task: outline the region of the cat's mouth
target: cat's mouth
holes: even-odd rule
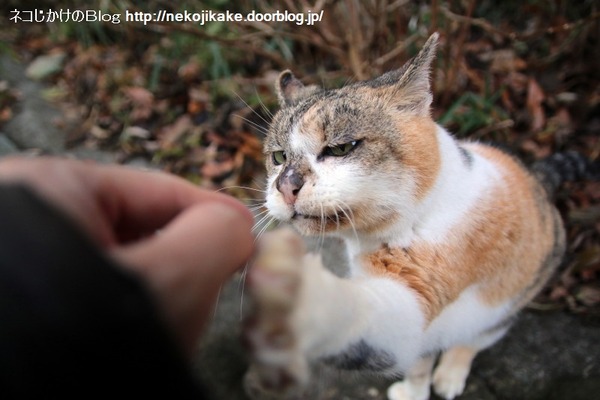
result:
[[[325,218],[324,216],[320,215],[319,216],[313,215],[303,214],[296,212],[295,212],[292,217],[292,219],[316,219],[321,220]]]
[[[308,224],[310,227],[320,231],[324,229],[327,230],[334,230],[346,225],[348,221],[348,212],[340,211],[329,214],[324,214],[314,215],[295,212],[292,217],[292,220],[301,224]],[[304,227],[309,229],[309,227]]]
[[[327,215],[316,215],[304,214],[296,212],[292,215],[292,219],[309,219],[322,221],[329,220],[340,221],[345,217],[344,213],[335,213]]]

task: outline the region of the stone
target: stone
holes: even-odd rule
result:
[[[35,80],[42,80],[60,71],[61,69],[66,55],[63,52],[59,53],[39,56],[32,61],[26,69],[25,74],[28,78]]]
[[[4,133],[0,132],[0,157],[18,153],[19,149],[17,147]]]

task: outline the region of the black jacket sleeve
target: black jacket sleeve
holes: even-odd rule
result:
[[[114,398],[127,396],[177,399],[203,399],[188,365],[162,321],[145,287],[124,269],[115,265],[68,219],[23,186],[0,186],[0,389],[2,398],[53,398],[103,396]]]

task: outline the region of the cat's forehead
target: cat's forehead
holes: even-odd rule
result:
[[[294,105],[286,107],[280,110],[273,121],[267,142],[280,145],[300,139],[304,142],[321,143],[337,139],[341,140],[340,136],[351,135],[353,130],[358,129],[365,121],[370,119],[369,111],[372,107],[368,100],[359,93],[348,91],[341,89],[320,92]]]

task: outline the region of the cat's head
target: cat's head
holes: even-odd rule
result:
[[[282,72],[276,85],[281,107],[272,122],[264,146],[268,174],[266,204],[270,214],[279,220],[291,223],[304,234],[318,234],[335,231],[357,231],[369,233],[385,230],[390,225],[407,216],[432,185],[439,167],[439,157],[436,139],[436,125],[430,116],[431,92],[429,80],[431,62],[434,58],[438,38],[436,33],[427,42],[419,54],[400,69],[386,73],[374,79],[345,86],[339,89],[327,90],[312,86],[305,86],[289,71]]]

